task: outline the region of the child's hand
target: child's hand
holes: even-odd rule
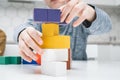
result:
[[[34,54],[30,48],[31,48],[36,51],[36,52],[41,54],[42,53],[43,53],[42,49],[35,43],[35,40],[38,44],[42,45],[40,44],[43,44],[43,42],[41,38],[39,38],[43,35],[41,33],[36,30],[32,27],[29,27],[27,28],[23,31],[21,33],[19,37],[19,44],[20,54],[22,58],[30,62],[33,60],[37,60],[37,58],[35,54]]]
[[[66,21],[64,22],[69,23],[73,20],[74,17],[78,16],[79,17],[73,24],[74,28],[75,27],[79,25],[86,19],[91,22],[95,20],[96,16],[95,10],[90,6],[85,3],[81,0],[70,0],[67,4],[61,7],[60,8],[62,13],[61,16],[61,22],[62,22]]]

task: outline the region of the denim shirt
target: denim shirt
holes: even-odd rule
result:
[[[74,27],[72,26],[73,22],[79,17],[75,17],[71,22],[71,23],[65,25],[61,25],[59,26],[60,34],[63,35],[69,35],[71,38],[71,45],[72,57],[73,60],[87,60],[86,47],[87,43],[87,39],[89,35],[95,35],[105,33],[110,31],[112,27],[111,21],[109,16],[104,11],[100,9],[95,6],[96,15],[96,19],[94,20],[89,28],[86,28],[84,24],[83,23],[76,27]],[[40,32],[42,31],[41,26],[42,25],[38,23],[34,23],[34,21],[33,20],[29,20],[28,22],[19,26],[15,29],[14,35],[14,39],[17,43],[18,41],[18,37],[21,31],[25,29],[26,27],[30,27],[31,26],[40,31]]]

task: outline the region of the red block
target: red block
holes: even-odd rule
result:
[[[38,65],[41,65],[41,55],[37,53],[36,55],[38,58],[36,61]]]

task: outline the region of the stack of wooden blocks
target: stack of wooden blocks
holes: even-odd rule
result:
[[[53,76],[59,76],[66,75],[67,70],[69,70],[71,66],[70,63],[71,63],[71,59],[70,42],[70,36],[66,36],[62,35],[59,34],[59,24],[63,24],[63,25],[66,23],[60,23],[60,14],[61,14],[60,10],[56,9],[45,9],[35,8],[34,11],[34,22],[37,22],[42,23],[42,32],[43,36],[41,37],[43,41],[43,45],[40,45],[38,44],[41,49],[42,47],[44,51],[43,55],[42,53],[41,55],[36,53],[36,55],[38,58],[38,60],[34,61],[33,59],[32,62],[28,62],[23,59],[21,61],[21,57],[19,56],[0,56],[0,64],[6,65],[7,64],[34,64],[41,65],[41,70],[43,74],[45,74]]]
[[[40,47],[44,49],[44,53],[41,56],[41,69],[43,74],[45,74],[55,76],[61,76],[66,74],[67,69],[70,69],[70,36],[64,36],[59,34],[59,24],[63,24],[61,23],[60,22],[60,14],[61,14],[60,10],[56,9],[43,9],[35,8],[34,11],[34,21],[37,22],[41,22],[42,24],[42,34],[43,34],[41,38],[42,38],[43,42],[43,45],[39,45]]]

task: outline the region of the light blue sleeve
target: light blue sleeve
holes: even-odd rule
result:
[[[34,22],[32,19],[28,19],[28,22],[18,26],[18,27],[15,28],[14,32],[14,36],[13,37],[16,43],[18,42],[18,38],[21,32],[28,27],[33,27],[38,30],[41,31],[41,26],[40,28],[41,24],[35,23]]]
[[[111,20],[108,14],[102,10],[98,8],[95,6],[96,16],[95,22],[94,20],[89,28],[84,28],[86,29],[86,33],[88,33],[90,35],[95,35],[104,33],[108,32],[112,29],[112,25]]]

